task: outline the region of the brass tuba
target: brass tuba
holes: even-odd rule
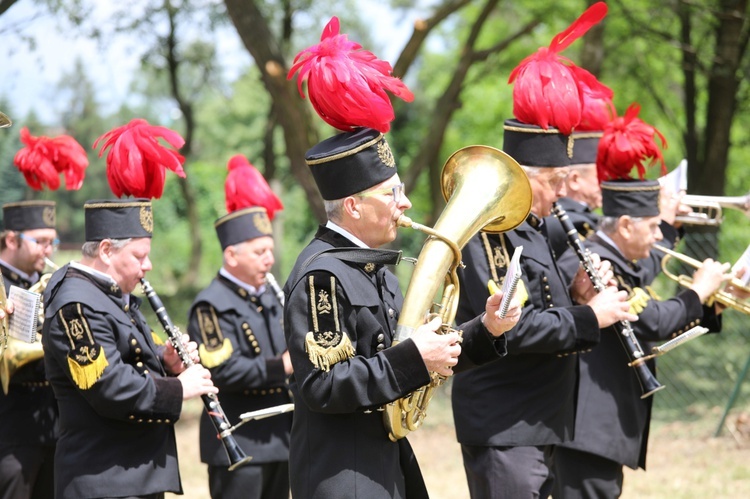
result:
[[[13,124],[11,120],[8,116],[1,112],[0,113],[0,128],[4,128],[9,127]]]
[[[0,356],[0,383],[4,394],[8,394],[9,386],[11,377],[22,367],[43,357],[43,350],[41,342],[38,336],[36,341],[31,344],[7,335],[4,340],[6,344]],[[46,273],[41,276],[40,280],[31,287],[30,291],[43,294],[52,275],[51,273]],[[40,307],[37,325],[41,328],[44,318],[44,314],[43,307]],[[49,259],[45,259],[47,265],[56,271],[59,267]]]
[[[459,286],[457,269],[461,263],[461,248],[479,231],[498,233],[513,229],[525,220],[530,211],[532,198],[530,185],[524,170],[506,153],[488,146],[476,145],[460,149],[450,156],[443,167],[441,178],[442,191],[447,204],[432,230],[403,216],[399,220],[399,225],[414,228],[429,235],[421,251],[406,293],[393,344],[409,338],[416,328],[425,323],[425,316],[432,309],[434,297],[442,286],[443,290],[438,312],[443,324],[438,332],[449,332],[458,307]],[[405,397],[386,405],[384,416],[384,423],[393,442],[420,427],[426,415],[427,407],[434,392],[447,378],[433,372],[430,383]]]

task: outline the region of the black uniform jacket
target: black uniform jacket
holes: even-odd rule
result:
[[[230,422],[236,424],[243,413],[291,402],[282,361],[280,356],[286,349],[282,323],[283,308],[270,289],[259,296],[249,296],[246,290],[220,274],[196,298],[190,310],[188,330],[191,338],[199,344],[202,364],[211,370],[213,383],[219,388],[221,404]],[[292,415],[288,413],[246,423],[233,433],[238,444],[246,454],[253,457],[251,464],[284,461],[288,460],[289,435]],[[229,466],[226,452],[208,415],[204,410],[201,421],[200,440],[202,461],[214,466]]]
[[[577,356],[568,354],[593,347],[599,340],[598,320],[589,306],[574,306],[544,236],[531,224],[538,226],[538,220],[532,214],[527,221],[514,230],[501,235],[477,234],[464,249],[463,256],[466,267],[460,272],[461,292],[457,322],[475,315],[482,309],[489,294],[488,280],[501,280],[514,247],[523,246],[521,262],[522,276],[517,293],[528,294],[518,326],[506,333],[508,356],[504,359],[455,376],[452,393],[453,413],[459,442],[466,445],[483,446],[521,446],[554,444],[572,439],[575,411],[575,395],[577,379]],[[503,249],[501,238],[505,240],[506,253]]]
[[[10,379],[7,396],[0,389],[0,442],[5,446],[17,445],[34,446],[54,446],[58,432],[58,411],[53,392],[47,381],[44,366],[44,361],[40,356],[37,360],[33,360],[20,367]],[[22,278],[18,273],[0,263],[0,267],[7,292],[12,284],[28,290],[34,283]],[[41,353],[39,338],[34,346],[20,342],[22,348]]]
[[[59,404],[61,432],[55,455],[56,499],[145,495],[164,491],[181,492],[174,428],[182,407],[182,386],[177,378],[166,376],[162,363],[163,346],[157,346],[139,308],[140,301],[131,295],[128,307],[117,285],[65,265],[52,276],[44,295],[46,305],[43,341],[47,373]]]
[[[600,215],[594,212],[586,205],[570,198],[563,197],[556,202],[561,208],[565,210],[582,239],[586,239],[594,234],[599,223]],[[556,256],[561,256],[568,248],[568,241],[567,236],[561,224],[555,215],[550,215],[544,218],[547,236],[548,241]]]
[[[320,256],[301,272],[296,287],[293,282],[301,264],[318,251],[329,248],[354,246],[348,239],[322,226],[313,241],[301,253],[286,285],[285,332],[294,369],[291,385],[295,400],[295,410],[290,447],[290,469],[292,494],[295,499],[318,498],[425,498],[427,494],[415,457],[405,437],[396,443],[389,440],[380,407],[404,396],[429,383],[430,377],[415,344],[409,339],[391,346],[403,299],[396,277],[382,265],[346,263],[334,257]],[[493,340],[478,317],[461,327],[465,333],[458,369],[498,358],[505,353],[505,340]]]
[[[602,331],[601,343],[591,351],[580,355],[580,376],[575,439],[564,446],[595,454],[635,469],[640,466],[644,469],[651,408],[653,397],[641,399],[642,391],[632,368],[628,367],[629,357],[617,336],[618,332],[613,326]],[[611,263],[620,288],[629,291],[632,312],[639,314],[639,320],[630,324],[645,353],[651,352],[651,343],[670,339],[699,324],[717,331],[720,327],[720,316],[716,316],[712,307],[702,306],[696,293],[691,290],[684,290],[671,299],[659,301],[651,297],[647,289],[653,280],[660,257],[653,250],[651,257],[634,263],[625,259],[619,251],[595,234],[585,242],[584,246]],[[566,275],[573,275],[578,265],[578,259],[571,250],[561,257],[560,264]],[[666,238],[662,245],[671,246],[676,233],[662,225]],[[655,364],[652,359],[648,364],[653,373]]]

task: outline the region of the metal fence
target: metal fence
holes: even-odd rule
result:
[[[657,421],[713,421],[714,436],[723,432],[744,433],[750,426],[747,414],[750,410],[750,316],[728,308],[722,315],[722,332],[718,334],[706,334],[671,351],[657,360],[658,378],[667,388],[655,394],[654,417]],[[708,232],[688,232],[676,248],[679,252],[701,261],[709,257],[733,263],[746,249],[749,239]],[[654,284],[661,296],[665,298],[672,296],[680,290],[680,286],[662,274]],[[673,261],[667,268],[671,271],[690,276],[695,269]]]

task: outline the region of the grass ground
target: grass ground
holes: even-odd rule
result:
[[[648,472],[626,470],[623,499],[694,499],[698,498],[729,499],[750,497],[750,433],[745,431],[742,415],[728,420],[734,431],[724,431],[721,437],[712,438],[718,417],[690,423],[674,422],[653,424],[648,457]],[[459,449],[451,421],[450,406],[446,403],[444,395],[438,394],[430,406],[429,417],[424,427],[408,436],[421,465],[431,496],[435,499],[458,499],[469,498]],[[199,462],[198,445],[198,420],[202,406],[199,401],[191,401],[185,415],[178,424],[177,433],[182,480],[186,499],[206,499],[208,495],[205,466]]]

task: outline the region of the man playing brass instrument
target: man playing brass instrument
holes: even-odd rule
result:
[[[435,334],[440,322],[438,318],[418,328],[411,338],[392,346],[403,298],[397,279],[384,265],[392,255],[375,249],[392,242],[396,236],[396,221],[411,205],[399,177],[393,155],[383,135],[394,116],[386,97],[387,108],[371,105],[377,97],[367,89],[363,101],[368,111],[356,117],[320,114],[347,130],[314,146],[305,157],[326,205],[328,219],[299,257],[286,284],[285,333],[294,371],[290,385],[296,402],[289,450],[292,497],[328,499],[359,497],[424,498],[428,495],[416,458],[406,438],[390,441],[380,408],[430,383],[430,371],[449,376],[456,369],[498,358],[505,353],[503,333],[514,325],[520,309],[512,307],[506,319],[499,319],[500,292],[487,300],[483,313],[463,326],[463,345],[455,332],[443,335]],[[372,85],[382,85],[406,98],[411,95],[401,82],[389,76],[390,70]],[[343,43],[334,17],[326,28],[321,46],[330,41]],[[337,95],[326,95],[326,102],[348,102],[358,97],[350,88]],[[338,258],[335,251],[345,249],[364,257],[360,262]],[[312,58],[312,68],[335,67],[335,61]],[[303,64],[302,55],[333,52],[315,46],[296,58]],[[319,77],[303,68],[303,76]],[[314,106],[321,95],[310,95]],[[349,80],[358,82],[362,75],[352,76]],[[378,60],[380,71],[388,65]],[[361,64],[363,57],[346,68]],[[311,81],[307,91],[315,90]]]
[[[53,392],[47,381],[41,351],[41,345],[36,344],[39,355],[32,361],[20,367],[10,378],[7,394],[0,392],[0,489],[7,498],[53,497],[53,461],[58,431],[58,411]],[[4,229],[0,235],[0,265],[6,290],[12,285],[27,289],[37,282],[45,268],[45,259],[51,256],[58,244],[55,220],[55,203],[51,201],[22,201],[3,205],[3,217]],[[25,346],[30,346],[18,340],[14,340]]]
[[[714,330],[720,329],[718,305],[708,307],[704,305],[727,277],[728,266],[707,258],[694,275],[692,286],[669,300],[660,301],[650,293],[649,286],[659,272],[661,255],[651,250],[653,243],[664,240],[671,247],[677,234],[672,225],[679,206],[678,199],[666,197],[660,201],[661,188],[658,181],[618,177],[613,171],[629,171],[635,165],[646,165],[650,158],[661,159],[661,154],[653,137],[659,133],[628,112],[629,118],[618,118],[606,128],[599,146],[597,162],[601,177],[610,179],[602,182],[603,216],[596,234],[584,241],[584,246],[611,264],[620,289],[628,292],[631,311],[640,317],[632,324],[635,335],[643,344],[673,338],[699,324]],[[555,451],[555,498],[619,497],[622,492],[624,466],[645,468],[645,462],[652,398],[641,398],[641,389],[615,331],[602,329],[601,343],[591,351],[580,355],[580,372],[574,441],[560,444]],[[572,280],[580,262],[572,250],[560,258],[560,266],[567,278]],[[633,154],[625,154],[623,146],[629,139]],[[655,367],[653,360],[647,362],[652,372]]]

